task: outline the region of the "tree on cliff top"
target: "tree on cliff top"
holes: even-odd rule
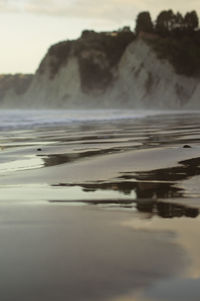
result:
[[[137,35],[141,32],[143,32],[152,33],[153,31],[153,24],[150,13],[148,11],[144,11],[144,12],[139,13],[136,19],[136,24],[135,31]]]
[[[165,10],[160,12],[160,13],[157,17],[156,22],[155,29],[158,34],[165,37],[169,35],[171,33],[177,32],[181,32],[184,34],[191,33],[195,31],[198,27],[199,22],[198,17],[196,11],[187,12],[185,16],[183,17],[178,11],[175,15],[172,10]]]
[[[174,25],[176,22],[176,14],[175,16],[172,10],[164,10],[166,11],[161,11],[156,20],[156,24],[155,28],[157,33],[161,35],[165,35],[169,33],[174,27]]]
[[[196,11],[192,11],[187,13],[186,14],[184,18],[184,24],[187,30],[188,29],[189,31],[193,31],[198,28],[199,22],[199,21]]]

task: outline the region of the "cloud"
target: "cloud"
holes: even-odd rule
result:
[[[28,0],[0,0],[0,10],[1,14],[3,12],[21,12],[19,11],[23,10],[24,5],[24,1],[30,1]]]
[[[171,8],[175,11],[179,11],[183,13],[195,9],[200,11],[200,4],[199,0],[184,1],[180,0],[162,0],[158,2],[157,0],[103,0],[99,1],[89,0],[23,0],[0,0],[0,11],[22,11],[34,14],[40,14],[52,16],[64,16],[68,18],[72,18],[102,20],[111,20],[115,22],[123,22],[133,20],[135,20],[136,15],[141,11],[147,10],[151,12],[153,19],[162,10]]]
[[[138,11],[137,6],[129,0],[123,0],[123,2],[120,0],[104,0],[96,2],[93,0],[81,0],[73,1],[66,3],[66,1],[60,0],[43,0],[41,5],[41,0],[30,0],[25,6],[25,10],[32,13],[46,14],[47,15],[65,16],[69,18],[79,18],[102,19],[109,19],[122,20],[128,18],[128,19],[134,16],[136,11]]]
[[[69,1],[63,0],[26,0],[25,9],[30,12],[35,13],[40,13],[52,15],[63,15],[75,17],[90,18],[107,18],[116,16],[115,18],[122,16],[120,18],[126,17],[130,18],[131,14],[133,14],[142,10],[149,10],[150,12],[157,13],[161,10],[171,8],[175,11],[179,11],[179,10],[183,12],[193,10],[193,9],[200,10],[200,4],[199,0],[191,0],[190,2],[179,0],[162,0],[158,2],[157,0],[103,0],[99,1],[89,0],[73,0]]]
[[[0,0],[0,11],[3,12],[1,11],[6,11],[10,10],[10,1],[6,0]]]

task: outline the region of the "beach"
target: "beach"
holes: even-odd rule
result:
[[[44,301],[59,300],[82,301],[163,301],[197,301],[200,297],[199,287],[200,283],[199,237],[200,183],[200,112],[112,112],[96,111],[66,113],[49,111],[47,115],[38,111],[14,112],[1,111],[0,127],[1,131],[0,148],[0,230],[1,244],[0,255],[1,269],[0,298],[5,301],[23,300]]]

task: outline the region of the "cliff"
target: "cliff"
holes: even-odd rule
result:
[[[186,108],[199,108],[200,82],[199,76],[193,75],[189,75],[185,72],[178,72],[171,60],[161,56],[155,48],[157,38],[153,36],[142,36],[136,39],[133,33],[127,30],[121,32],[105,33],[96,33],[92,31],[84,31],[81,38],[75,41],[65,41],[52,46],[42,61],[35,75],[26,88],[19,96],[18,92],[12,89],[12,93],[8,93],[1,98],[1,106],[8,107],[59,108],[92,108],[96,107],[101,108],[156,108],[160,109],[165,108],[169,109]]]
[[[22,97],[26,92],[30,86],[31,82],[32,82],[33,76],[32,74],[4,74],[0,75],[0,103],[2,103],[7,97],[7,99],[11,99],[14,98],[14,99]]]
[[[26,95],[25,103],[27,102],[31,105],[41,107],[65,107],[69,108],[80,107],[101,107],[113,105],[106,99],[114,86],[118,75],[118,66],[126,48],[135,38],[134,34],[130,30],[120,32],[104,33],[98,33],[91,31],[84,31],[80,39],[73,41],[65,41],[52,46],[42,61],[37,71],[31,86]]]
[[[116,98],[121,99],[123,103],[128,101],[129,105],[146,108],[166,108],[171,109],[184,108],[191,105],[191,106],[195,104],[197,90],[199,83],[199,78],[185,76],[178,74],[168,60],[158,58],[157,54],[147,42],[142,39],[138,39],[128,46],[119,64],[118,71],[118,78],[115,84],[115,87],[112,92]]]

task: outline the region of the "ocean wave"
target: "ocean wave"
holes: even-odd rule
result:
[[[63,125],[72,123],[95,122],[105,122],[123,120],[129,119],[131,120],[139,118],[145,118],[151,116],[166,114],[176,114],[181,112],[175,111],[167,111],[145,110],[0,110],[0,130],[13,129],[27,129],[35,127],[40,127],[44,126],[47,127]]]

